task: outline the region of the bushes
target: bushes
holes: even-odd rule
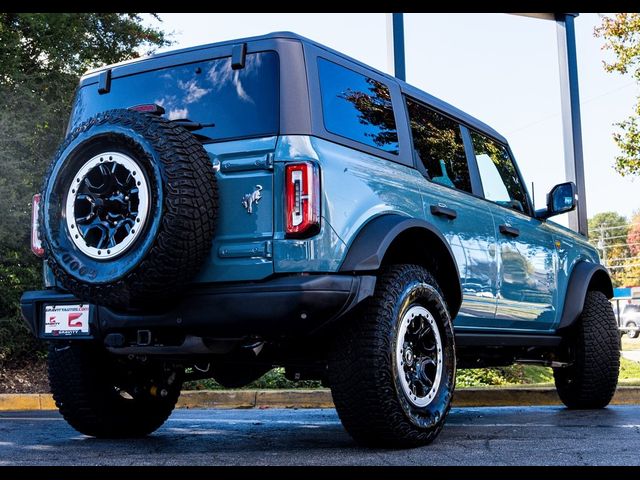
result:
[[[458,370],[456,388],[465,387],[498,386],[525,384],[553,383],[553,374],[550,368],[526,365],[511,365],[513,366],[491,368]]]
[[[456,388],[465,387],[502,386],[520,384],[553,383],[553,375],[551,369],[537,366],[514,365],[507,367],[458,370]],[[323,388],[320,381],[291,381],[285,378],[283,368],[275,368],[256,381],[245,387],[245,389],[281,389],[304,388]],[[185,383],[184,390],[205,390],[209,389],[216,390],[224,388],[211,379],[204,379]]]
[[[292,381],[285,378],[284,373],[284,368],[275,368],[257,380],[246,386],[245,389],[282,389],[305,388],[322,388],[321,382],[305,380],[303,381]],[[184,390],[219,390],[224,388],[212,379],[206,379],[194,381],[184,383]]]

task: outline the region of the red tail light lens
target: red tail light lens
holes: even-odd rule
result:
[[[301,237],[315,235],[320,229],[320,192],[319,169],[309,161],[285,165],[286,224],[286,234],[290,237]]]
[[[41,194],[34,194],[32,201],[32,211],[31,234],[31,249],[36,256],[41,257],[44,255],[44,251],[41,240],[39,236],[38,230],[39,216],[39,207],[41,199]]]

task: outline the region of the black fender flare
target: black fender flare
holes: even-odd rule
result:
[[[602,265],[586,261],[578,261],[574,267],[569,280],[561,319],[558,326],[558,330],[570,327],[578,319],[582,312],[586,295],[589,290],[598,290],[605,294],[609,299],[613,297],[613,286],[608,271]],[[593,288],[589,288],[593,283]]]
[[[424,220],[412,218],[396,214],[384,214],[369,221],[360,231],[351,244],[339,270],[344,272],[374,271],[380,268],[385,254],[392,243],[399,235],[410,229],[417,229],[425,231],[436,239],[445,249],[448,254],[437,260],[444,263],[444,269],[454,269],[456,281],[448,282],[452,285],[440,285],[447,298],[452,320],[457,315],[462,301],[462,290],[460,280],[460,276],[454,255],[448,242],[439,230],[432,224]]]

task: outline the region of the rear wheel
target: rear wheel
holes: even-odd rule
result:
[[[637,331],[639,330],[631,330],[627,332],[627,336],[630,338],[637,338],[640,334],[640,332]],[[636,323],[634,322],[630,322],[625,325],[629,328],[636,329],[637,327]]]
[[[567,407],[578,409],[602,408],[608,405],[614,394],[617,386],[620,364],[620,339],[614,313],[610,303],[604,294],[598,291],[589,291],[586,297],[584,307],[575,329],[566,339],[570,354],[570,366],[554,369],[554,377],[557,390],[561,400]]]
[[[369,299],[363,314],[353,319],[335,339],[330,357],[328,375],[335,406],[345,428],[358,443],[369,446],[398,447],[418,446],[430,443],[441,431],[450,408],[455,382],[455,354],[453,330],[447,307],[436,281],[428,271],[417,265],[398,265],[386,269],[379,278],[374,296]]]
[[[66,421],[80,433],[101,438],[117,438],[142,437],[154,431],[164,423],[172,411],[179,397],[184,370],[160,363],[142,363],[111,355],[94,345],[86,344],[51,344],[49,351],[48,361],[50,385],[56,405]]]

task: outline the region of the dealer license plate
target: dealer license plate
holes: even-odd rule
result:
[[[66,336],[89,335],[89,304],[81,304],[79,305],[49,305],[45,306],[45,315],[44,334],[48,336]]]

